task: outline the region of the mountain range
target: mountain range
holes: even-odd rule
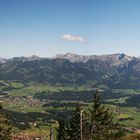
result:
[[[41,83],[45,83],[57,85],[81,85],[85,84],[90,85],[93,87],[117,88],[140,88],[140,58],[136,57],[132,57],[122,53],[106,55],[81,55],[70,53],[64,54],[58,54],[52,58],[42,58],[37,56],[25,57],[15,57],[10,59],[6,59],[0,58],[0,80],[15,80],[26,83],[32,81]]]

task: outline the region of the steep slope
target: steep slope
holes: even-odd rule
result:
[[[67,85],[76,85],[89,84],[89,83],[95,87],[99,85],[105,85],[112,88],[140,88],[140,59],[138,58],[128,56],[124,54],[103,55],[99,56],[85,56],[75,55],[71,55],[71,58],[67,58],[70,54],[68,54],[68,56],[63,57],[63,59],[58,58],[58,57],[54,59],[36,58],[32,60],[32,59],[23,58],[13,59],[12,60],[2,64],[0,64],[0,79],[7,80],[18,80],[22,82],[27,82],[31,81],[40,82],[44,82],[52,84]],[[81,59],[78,58],[83,58]]]
[[[132,59],[127,63],[118,68],[118,72],[119,73],[115,74],[107,79],[106,80],[104,83],[109,86],[115,88],[140,88],[140,59],[138,58],[134,58]]]
[[[2,64],[6,62],[7,60],[3,58],[0,57],[0,64]]]
[[[122,53],[123,54],[119,54],[103,55],[98,55],[100,56],[96,55],[86,55],[88,56],[84,55],[79,55],[71,53],[67,53],[65,54],[58,54],[54,57],[56,58],[65,59],[70,61],[71,62],[81,62],[85,63],[90,60],[100,60],[105,62],[109,64],[110,65],[116,65],[114,66],[118,65],[122,64],[122,65],[128,62],[134,58],[132,57],[127,55]]]
[[[29,81],[43,82],[47,82],[53,84],[84,84],[88,82],[93,80],[98,81],[100,80],[108,74],[111,74],[113,70],[113,68],[108,69],[108,68],[107,64],[102,61],[98,60],[95,60],[89,61],[86,63],[73,63],[67,60],[57,59],[51,60],[45,59],[47,60],[26,61],[19,61],[21,62],[15,61],[7,63],[6,63],[0,66],[0,79],[13,80],[18,80],[26,82]]]

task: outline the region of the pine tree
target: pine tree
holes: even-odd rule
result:
[[[70,135],[70,140],[80,140],[80,115],[82,108],[78,105],[75,109],[73,113],[71,120],[70,118],[70,123],[68,133],[69,137]]]
[[[101,97],[98,91],[97,90],[94,96],[94,99],[92,108],[90,109],[91,121],[91,133],[90,131],[92,139],[97,140],[107,140],[112,139],[110,140],[114,139],[112,137],[112,131],[114,127],[113,122],[113,114],[111,113],[110,112],[108,108],[101,104]]]
[[[11,140],[12,127],[11,122],[5,113],[3,112],[2,103],[0,103],[0,140]]]
[[[65,140],[69,139],[69,136],[68,135],[66,123],[62,120],[58,120],[59,128],[58,126],[57,133],[57,140]]]
[[[65,121],[58,121],[59,125],[57,132],[57,139],[60,140],[80,140],[80,119],[81,107],[78,105],[73,112],[71,117],[70,118],[67,122]]]
[[[83,115],[84,116],[81,116],[80,115],[82,111],[83,110],[81,106],[77,106],[72,115],[72,116],[67,124],[62,121],[59,122],[58,134],[59,138],[58,140],[81,140],[81,136],[82,138],[84,140],[113,140],[115,135],[114,134],[114,130],[116,130],[116,125],[114,125],[113,120],[114,118],[113,113],[110,112],[109,108],[108,108],[101,104],[101,97],[98,91],[97,91],[94,96],[93,105],[89,110],[89,112],[88,113],[85,109]],[[82,117],[82,129],[81,128],[80,123],[81,117]],[[82,130],[82,135],[81,134],[81,130]]]

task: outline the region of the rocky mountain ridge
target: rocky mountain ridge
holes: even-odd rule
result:
[[[140,88],[140,58],[132,57],[125,54],[100,55],[100,56],[95,55],[89,56],[84,56],[73,54],[68,53],[63,55],[58,55],[53,58],[42,58],[34,56],[35,57],[29,57],[27,58],[23,57],[19,57],[8,60],[5,62],[0,64],[0,79],[3,80],[17,80],[24,83],[32,81],[42,83],[44,82],[49,84],[60,85],[74,85],[91,84],[91,85],[96,87],[100,85],[102,85],[106,86],[110,88]]]
[[[70,61],[71,62],[80,62],[85,63],[90,60],[96,60],[109,61],[109,63],[116,65],[118,65],[124,62],[127,62],[131,60],[136,57],[129,56],[123,53],[111,54],[95,55],[82,55],[71,53],[67,53],[65,54],[57,54],[52,58],[44,57],[40,57],[36,55],[33,55],[29,57],[22,56],[20,57],[15,57],[7,59],[3,58],[0,58],[0,63],[3,63],[11,61],[32,61],[36,60],[49,59],[65,59]]]
[[[123,53],[112,54],[106,55],[107,54],[101,55],[80,55],[72,53],[67,53],[65,54],[55,54],[57,55],[53,58],[56,58],[57,60],[57,58],[69,60],[71,62],[82,62],[84,63],[90,60],[95,60],[108,61],[108,63],[111,63],[113,65],[118,65],[129,61],[133,59],[134,57],[129,56]]]

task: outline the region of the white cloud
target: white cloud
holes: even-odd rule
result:
[[[86,42],[86,39],[82,38],[84,37],[78,36],[74,36],[69,34],[65,34],[60,37],[63,39],[69,41],[73,41],[82,42],[82,43]]]

